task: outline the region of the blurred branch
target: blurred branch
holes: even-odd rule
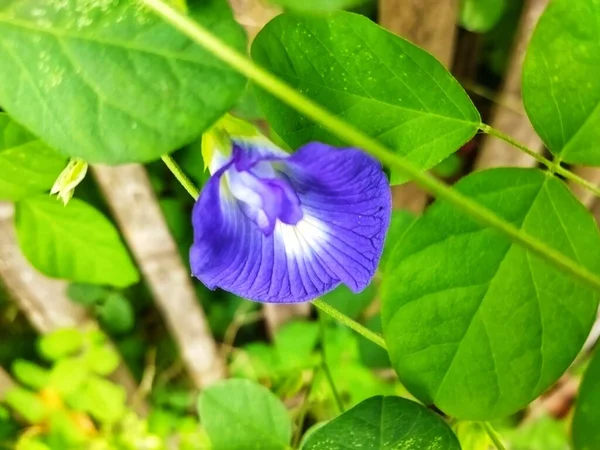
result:
[[[225,369],[203,310],[197,298],[188,269],[184,265],[179,255],[175,241],[170,233],[144,167],[140,165],[132,164],[115,167],[103,166],[95,166],[93,170],[100,187],[148,284],[158,308],[161,312],[169,330],[177,344],[188,372],[197,387],[203,387],[223,377]],[[182,179],[183,173],[178,173],[178,179]]]

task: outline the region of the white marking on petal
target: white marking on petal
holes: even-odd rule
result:
[[[326,241],[328,237],[327,232],[327,225],[316,218],[308,216],[305,211],[303,218],[295,225],[290,225],[277,221],[275,229],[275,238],[280,240],[285,245],[286,255],[304,259],[312,259],[315,253]]]

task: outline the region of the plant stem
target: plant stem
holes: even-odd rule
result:
[[[336,387],[329,366],[327,362],[326,353],[326,346],[325,341],[326,325],[324,316],[322,311],[319,311],[320,340],[321,356],[321,366],[322,368],[331,390],[337,406],[340,413],[343,413],[345,411],[342,400]]]
[[[196,200],[198,199],[199,195],[199,191],[193,183],[187,176],[180,167],[170,155],[163,155],[161,158],[162,160],[180,183],[191,196]]]
[[[311,302],[317,308],[361,335],[368,340],[379,346],[385,350],[387,350],[386,344],[383,338],[378,334],[372,331],[355,321],[320,299],[316,299]]]
[[[503,444],[499,435],[492,426],[489,422],[482,422],[481,424],[485,430],[495,446],[497,450],[506,450],[505,446]]]
[[[535,159],[540,163],[546,166],[551,172],[559,174],[565,178],[583,186],[585,188],[600,198],[600,188],[565,168],[561,166],[559,162],[552,161],[525,146],[509,136],[490,126],[485,124],[480,124],[480,130],[487,134],[494,136],[504,141]]]
[[[252,80],[256,84],[348,143],[353,146],[364,150],[380,160],[383,164],[394,168],[401,174],[412,180],[432,194],[451,203],[463,212],[485,225],[496,229],[509,238],[577,279],[586,283],[600,291],[600,278],[586,268],[534,237],[501,218],[493,212],[470,198],[451,188],[438,179],[395,154],[378,141],[363,133],[300,93],[290,86],[226,44],[210,32],[189,18],[159,0],[138,0],[154,11],[161,17],[212,54]]]

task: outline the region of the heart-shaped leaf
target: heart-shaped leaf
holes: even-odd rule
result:
[[[435,58],[420,48],[380,27],[363,16],[345,12],[337,12],[321,17],[314,17],[285,14],[276,17],[261,30],[252,45],[252,57],[257,62],[333,113],[371,136],[375,137],[419,167],[425,169],[431,168],[457,150],[475,134],[480,123],[480,116],[462,87]],[[345,144],[321,126],[312,122],[279,100],[260,90],[259,102],[276,133],[293,149],[313,140],[339,145]]]
[[[376,450],[410,449],[429,450],[460,450],[459,442],[452,431],[439,415],[414,402],[400,397],[386,397],[378,396],[366,400],[315,431],[307,438],[301,450],[342,450],[354,448],[362,448]]]
[[[382,288],[382,324],[391,360],[403,384],[423,402],[434,403],[443,411],[456,418],[483,420],[507,416],[525,406],[559,378],[576,356],[590,331],[598,304],[598,293],[570,277],[493,230],[480,225],[446,202],[438,200],[404,235],[387,265]],[[473,173],[456,184],[457,190],[493,211],[501,217],[596,273],[600,273],[600,237],[594,219],[560,180],[536,169],[503,168]]]
[[[274,394],[264,387],[249,380],[232,379],[220,382],[203,391],[199,400],[199,412],[202,423],[210,438],[213,450],[267,450],[288,449],[291,438],[291,422],[285,407]]]

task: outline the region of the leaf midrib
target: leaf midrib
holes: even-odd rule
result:
[[[59,38],[76,39],[87,41],[104,45],[162,57],[166,59],[174,59],[204,66],[219,67],[214,64],[206,64],[205,58],[199,58],[197,59],[189,57],[181,53],[176,53],[165,51],[161,51],[154,47],[149,48],[137,45],[133,45],[129,42],[109,39],[105,38],[100,38],[71,30],[64,31],[64,29],[43,27],[37,26],[27,21],[17,19],[8,16],[4,14],[0,14],[0,25],[4,24],[6,25],[25,29],[39,33],[51,35]]]

